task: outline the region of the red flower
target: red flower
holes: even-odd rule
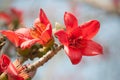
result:
[[[22,49],[29,48],[34,44],[37,42],[41,43],[40,44],[45,46],[51,39],[52,41],[52,28],[50,23],[42,9],[40,9],[40,16],[39,18],[35,20],[34,27],[35,27],[34,29],[26,28],[21,28],[15,31],[6,30],[2,30],[1,33],[5,35],[16,47],[21,47]]]
[[[2,30],[1,33],[7,37],[16,47],[19,47],[23,49],[28,48],[29,48],[39,40],[37,39],[33,39],[30,34],[30,28],[21,28],[15,31],[7,30]]]
[[[62,30],[57,31],[55,34],[58,38],[61,43],[62,44],[64,45],[64,49],[67,54],[69,57],[73,65],[74,64],[78,64],[80,61],[83,55],[84,56],[92,56],[97,55],[102,53],[102,46],[99,44],[91,40],[91,38],[93,38],[96,34],[98,31],[100,27],[100,23],[96,20],[93,20],[85,23],[79,26],[78,27],[78,22],[75,16],[70,13],[66,12],[64,16],[64,20],[66,28],[66,31]]]
[[[16,47],[19,47],[23,49],[28,48],[29,48],[33,45],[38,42],[42,45],[46,45],[51,39],[52,41],[52,29],[51,25],[42,9],[40,9],[40,18],[35,20],[34,27],[35,27],[34,29],[26,28],[21,28],[15,31],[6,30],[2,30],[1,33],[7,37]]]
[[[6,72],[8,76],[8,80],[25,80],[21,77],[20,77],[15,67],[11,62],[8,56],[7,56],[3,54],[0,58],[0,74],[4,72]]]
[[[32,29],[31,30],[31,34],[33,38],[38,39],[39,39],[39,43],[42,45],[46,45],[52,38],[52,29],[51,24],[48,19],[43,10],[41,8],[40,11],[39,18],[36,19],[34,23],[34,27],[36,28]]]
[[[23,12],[22,11],[15,8],[11,8],[10,11],[11,9],[11,14],[12,18],[16,20],[17,19],[19,23],[22,23],[23,21]]]
[[[11,13],[14,17],[15,15],[15,19],[16,17],[20,23],[21,22],[23,21],[23,12],[22,11],[15,8],[11,8]]]

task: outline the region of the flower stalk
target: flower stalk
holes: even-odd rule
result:
[[[28,72],[32,71],[38,68],[44,64],[49,60],[56,54],[59,52],[57,51],[60,51],[63,47],[63,45],[61,45],[59,46],[55,49],[48,52],[46,53],[48,54],[46,54],[41,58],[40,59],[29,66],[27,67],[25,71]]]

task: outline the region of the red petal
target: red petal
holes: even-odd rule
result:
[[[73,14],[66,12],[65,11],[64,18],[64,24],[65,22],[67,32],[69,33],[74,29],[78,27],[78,22],[76,18]]]
[[[0,12],[0,19],[2,19],[6,21],[6,24],[10,24],[11,21],[11,17],[7,14],[3,12]]]
[[[83,40],[81,41],[81,45],[82,49],[81,47],[82,55],[88,56],[92,56],[100,54],[104,53],[103,52],[103,50],[101,45],[91,40]]]
[[[23,39],[24,38],[32,39],[32,38],[30,34],[30,28],[20,28],[16,30],[15,33],[19,35],[17,36],[21,35]]]
[[[22,43],[20,47],[23,49],[28,48],[29,48],[37,42],[40,40],[37,39],[31,39],[33,40],[28,40]]]
[[[2,56],[0,58],[0,73],[5,71],[9,65],[10,64],[10,60],[9,57],[4,54],[2,54]]]
[[[49,41],[52,37],[52,28],[50,24],[48,24],[46,28],[42,33],[40,37],[45,43],[44,44]]]
[[[15,33],[15,32],[8,30],[2,30],[1,33],[7,37],[16,47],[20,46],[19,38],[18,37]]]
[[[64,46],[64,49],[67,54],[69,57],[72,63],[73,65],[74,63],[74,65],[79,63],[82,57],[82,55],[80,49],[76,48],[68,47],[69,46]]]
[[[46,15],[42,9],[40,9],[40,13],[39,16],[41,23],[46,24],[44,25],[48,26],[46,25],[50,23]]]
[[[98,31],[100,27],[100,25],[99,21],[95,20],[94,20],[87,22],[81,25],[80,26],[82,30],[82,34],[85,40],[86,39],[90,39],[94,36],[95,36]]]
[[[14,65],[11,63],[10,63],[7,69],[7,73],[12,76],[14,76],[18,74],[16,69]]]
[[[58,38],[61,43],[61,44],[66,45],[68,45],[68,37],[67,33],[63,30],[58,30],[60,31],[55,32],[55,36]]]
[[[71,34],[75,39],[78,38],[82,37],[82,32],[80,27],[78,27],[72,31]]]
[[[11,80],[25,80],[23,78],[19,76],[17,71],[15,67],[12,63],[10,63],[7,69],[8,79]]]
[[[2,63],[3,65],[1,66],[6,67],[9,65],[10,61],[9,57],[3,54],[2,57]]]

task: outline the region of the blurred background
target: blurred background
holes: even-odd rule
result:
[[[54,28],[55,22],[59,22],[60,24],[64,25],[63,17],[65,12],[70,12],[74,14],[77,18],[79,20],[79,24],[88,21],[92,19],[96,19],[100,21],[101,25],[101,27],[98,33],[93,40],[94,40],[102,45],[104,50],[104,53],[105,54],[92,57],[85,57],[84,55],[81,61],[78,65],[72,65],[70,61],[66,55],[63,50],[62,50],[48,62],[37,70],[37,72],[33,79],[34,80],[120,80],[120,35],[119,37],[120,29],[120,0],[0,0],[0,11],[4,11],[8,10],[12,7],[14,7],[23,11],[24,24],[28,27],[32,27],[34,21],[38,16],[40,8],[42,8],[45,12],[51,22]]]

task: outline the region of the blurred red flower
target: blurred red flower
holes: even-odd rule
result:
[[[10,11],[11,9],[11,14],[13,19],[17,19],[19,23],[22,23],[23,21],[23,12],[22,11],[15,8],[11,8]]]
[[[11,21],[12,21],[10,16],[4,12],[0,12],[0,19],[5,21],[5,22],[7,25],[11,23]]]
[[[15,8],[11,8],[10,11],[10,13],[4,12],[0,12],[0,19],[2,19],[6,21],[4,22],[8,25],[14,22],[15,21],[16,22],[17,20],[18,23],[22,23],[23,21],[23,12],[22,11]]]
[[[96,20],[92,20],[83,24],[79,26],[78,25],[78,21],[74,15],[70,13],[66,12],[64,16],[64,20],[66,28],[66,32],[65,30],[60,30],[55,33],[56,37],[58,37],[58,38],[61,43],[62,44],[64,45],[64,49],[67,54],[69,57],[73,65],[74,64],[78,64],[80,61],[83,55],[84,56],[92,56],[97,55],[102,53],[102,46],[99,44],[91,40],[91,38],[93,38],[96,34],[98,31],[100,27],[100,23]]]

